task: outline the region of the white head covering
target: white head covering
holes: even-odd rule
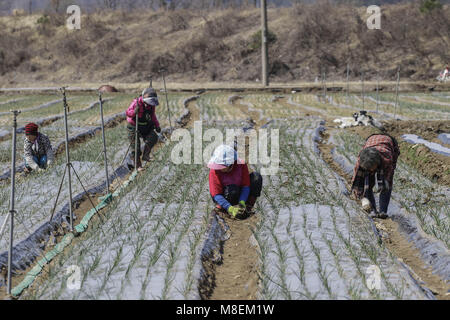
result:
[[[219,169],[223,169],[233,164],[237,159],[237,152],[230,146],[224,144],[219,146],[215,149],[213,154],[208,164],[208,167],[212,169],[218,170]]]

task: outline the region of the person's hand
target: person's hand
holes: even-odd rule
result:
[[[161,133],[161,128],[160,127],[156,127],[156,129],[155,129],[157,133]]]
[[[244,209],[238,206],[230,206],[228,209],[228,213],[229,213],[235,218],[236,216],[241,214],[244,213]]]
[[[239,206],[245,209],[246,208],[246,204],[244,200],[240,200],[242,201],[239,201]]]
[[[53,163],[50,159],[47,163],[47,168],[49,168]]]
[[[39,173],[41,173],[45,171],[43,168],[38,167],[36,171]]]

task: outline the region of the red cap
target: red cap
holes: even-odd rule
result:
[[[38,125],[34,123],[28,123],[25,127],[25,134],[28,135],[37,135],[38,133]]]

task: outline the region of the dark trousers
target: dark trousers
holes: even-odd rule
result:
[[[390,201],[392,190],[393,189],[390,189],[387,191],[380,192],[379,199],[380,211],[378,212],[383,213],[387,213],[388,207]],[[376,203],[373,191],[370,187],[364,195],[370,202],[372,206],[372,208],[376,210]]]
[[[145,145],[147,149],[148,154],[156,143],[157,143],[158,137],[154,131],[152,126],[143,127],[139,126],[138,129],[138,143],[137,141],[138,159],[141,155],[141,148],[140,139],[143,138]],[[136,136],[135,132],[136,128],[130,124],[127,125],[128,138],[131,145],[130,150],[131,148],[131,158],[134,159],[135,155],[135,136]]]
[[[42,155],[44,156],[33,156],[33,160],[38,164],[39,168],[46,169],[47,165],[47,155]],[[28,170],[32,170],[32,169],[29,165],[25,159],[25,166]]]
[[[249,208],[253,207],[256,200],[261,194],[262,188],[262,177],[260,173],[256,172],[252,172],[250,175],[250,193],[246,203]],[[224,187],[224,192],[223,196],[233,206],[238,204],[242,188],[234,184]]]

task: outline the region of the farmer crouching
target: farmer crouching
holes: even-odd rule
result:
[[[44,134],[38,132],[38,126],[34,123],[28,123],[25,127],[24,151],[25,167],[25,172],[30,172],[34,170],[39,171],[43,170],[49,167],[52,163],[54,159],[54,155],[50,141],[48,137]]]
[[[209,176],[209,183],[210,193],[219,210],[222,209],[228,212],[234,218],[242,218],[250,214],[258,196],[260,196],[262,188],[262,176],[257,172],[249,173],[247,164],[237,157],[237,152],[231,147],[227,145],[221,145],[216,148],[208,165],[210,169]]]
[[[390,200],[392,189],[394,172],[396,168],[397,159],[400,154],[397,141],[389,135],[376,134],[368,137],[364,146],[360,153],[354,169],[354,173],[352,181],[352,193],[358,199],[364,197],[363,202],[363,208],[369,212],[369,216],[383,219],[387,218],[387,211]],[[380,191],[379,199],[380,211],[377,213],[375,198],[372,190],[375,184],[375,173],[377,177],[378,190]]]
[[[136,119],[136,114],[138,111],[138,130],[137,153],[138,151],[137,160],[137,170],[142,171],[140,139],[141,137],[145,144],[144,150],[142,156],[142,161],[150,161],[149,157],[151,150],[156,143],[158,138],[156,132],[161,133],[160,125],[157,119],[155,111],[155,107],[159,105],[159,104],[156,92],[153,88],[148,88],[143,90],[142,95],[131,103],[126,112],[128,125],[127,126],[128,136],[131,147],[131,158],[134,164],[135,158],[135,141]]]

